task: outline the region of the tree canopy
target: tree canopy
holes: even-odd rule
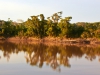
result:
[[[98,22],[90,23],[86,22],[70,23],[70,22],[72,18],[71,16],[68,16],[64,18],[62,18],[62,12],[56,12],[58,13],[54,13],[51,17],[49,17],[46,19],[44,15],[44,14],[37,15],[33,16],[29,16],[31,17],[27,19],[27,21],[20,23],[13,22],[12,19],[11,21],[9,17],[8,21],[2,21],[1,19],[0,24],[0,36],[8,37],[17,36],[21,38],[24,37],[32,37],[41,38],[41,39],[45,37],[59,37],[64,38],[62,37],[67,38],[100,38],[100,22]]]

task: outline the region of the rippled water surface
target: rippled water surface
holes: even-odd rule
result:
[[[64,45],[50,44],[48,45],[40,43],[35,43],[31,44],[27,43],[18,43],[4,42],[0,42],[0,75],[100,75],[100,46],[80,46],[68,45]]]

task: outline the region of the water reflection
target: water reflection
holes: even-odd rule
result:
[[[36,66],[40,68],[42,68],[44,63],[46,63],[46,65],[51,67],[51,68],[55,70],[60,71],[60,66],[62,65],[66,67],[71,67],[71,64],[69,63],[69,59],[74,57],[78,58],[82,58],[85,54],[85,58],[90,61],[93,61],[97,57],[99,58],[98,60],[100,61],[100,46],[96,47],[81,46],[67,45],[59,45],[59,46],[55,44],[51,45],[48,45],[40,43],[31,43],[33,44],[25,43],[16,43],[6,42],[2,41],[4,42],[0,42],[0,49],[3,53],[3,57],[7,58],[7,61],[10,61],[10,55],[13,54],[17,54],[21,52],[22,50],[25,54],[25,58],[27,63],[28,63],[32,66]],[[0,55],[0,59],[2,58]]]

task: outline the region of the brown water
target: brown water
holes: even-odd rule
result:
[[[0,75],[100,75],[100,46],[94,47],[86,46],[82,46],[64,45],[47,45],[39,43],[32,44],[24,43],[23,44],[21,43],[17,44],[8,42],[0,42]]]

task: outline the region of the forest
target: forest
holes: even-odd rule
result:
[[[30,16],[27,20],[27,21],[20,23],[16,23],[11,20],[5,21],[1,20],[0,23],[0,37],[6,37],[4,38],[11,37],[18,37],[22,38],[22,37],[24,38],[25,37],[29,38],[28,37],[40,38],[41,39],[47,37],[53,37],[68,38],[100,38],[100,22],[92,22],[94,23],[84,22],[70,23],[70,22],[72,18],[71,16],[68,16],[64,18],[62,18],[62,12],[56,12],[58,13],[54,13],[52,16],[48,17],[47,18],[47,19],[44,18],[46,17],[42,14],[34,16]]]

